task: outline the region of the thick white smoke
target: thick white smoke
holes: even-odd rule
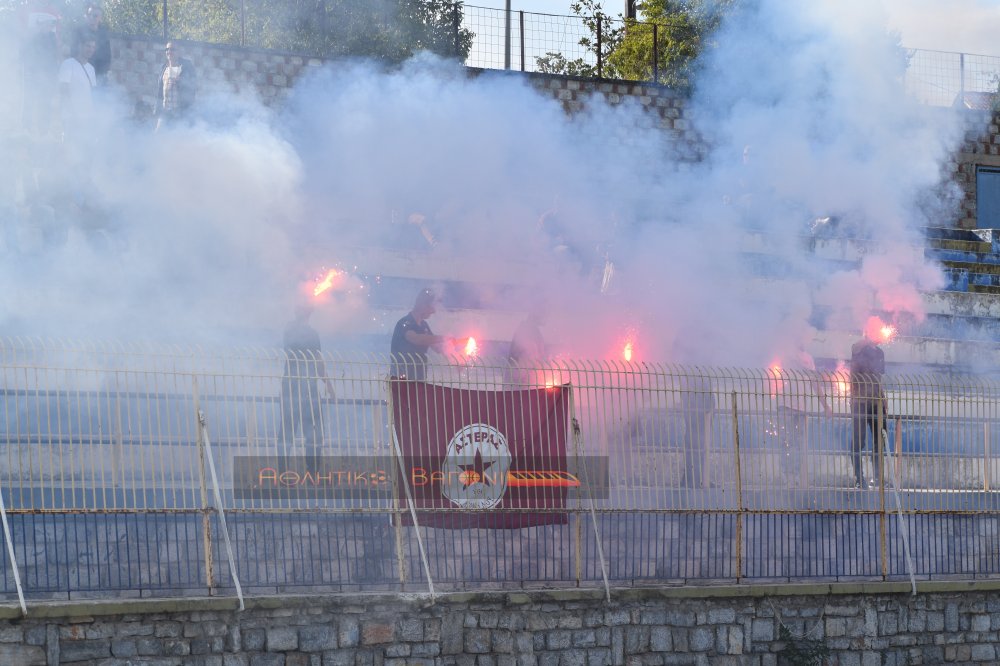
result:
[[[12,334],[275,344],[305,280],[369,247],[368,264],[347,267],[370,278],[388,270],[378,257],[383,247],[409,249],[425,241],[409,217],[421,213],[437,245],[420,252],[421,260],[478,287],[483,308],[511,313],[506,320],[477,310],[436,317],[432,324],[498,341],[510,337],[518,312],[543,299],[551,311],[546,335],[563,357],[618,358],[625,331],[633,330],[640,359],[758,366],[810,337],[817,303],[822,303],[833,326],[857,331],[872,308],[921,318],[920,291],[941,286],[940,272],[922,258],[918,228],[932,222],[915,206],[920,194],[935,186],[958,133],[955,117],[907,101],[901,83],[903,61],[880,13],[865,1],[834,3],[764,2],[727,22],[698,82],[687,116],[710,147],[701,163],[677,158],[690,152],[632,102],[613,107],[594,101],[572,118],[516,75],[489,73],[470,79],[462,66],[421,56],[390,72],[365,62],[338,62],[302,80],[283,108],[269,113],[247,100],[229,100],[237,111],[155,135],[124,121],[126,104],[112,104],[96,127],[93,160],[83,172],[59,170],[48,160],[41,169],[61,175],[55,189],[87,196],[108,228],[95,233],[63,211],[56,222],[71,229],[65,242],[54,244],[22,238],[4,249],[3,326]],[[832,214],[846,230],[890,248],[865,258],[860,270],[820,265],[808,251],[809,221]],[[363,332],[390,334],[380,310],[358,290],[334,298],[315,318],[326,339]],[[745,255],[747,230],[761,232],[787,278],[766,290],[752,288],[761,266]],[[7,183],[39,164],[37,148],[30,164],[5,164]],[[395,306],[408,307],[414,294],[406,291]],[[208,91],[218,112],[223,94]]]

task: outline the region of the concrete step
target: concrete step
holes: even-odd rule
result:
[[[928,247],[933,249],[950,250],[972,253],[983,254],[988,254],[992,252],[992,244],[984,241],[948,240],[950,239],[928,239]]]
[[[1000,295],[1000,286],[996,285],[982,285],[970,284],[968,287],[968,292],[978,294],[995,294]]]

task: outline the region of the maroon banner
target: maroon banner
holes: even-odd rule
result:
[[[508,391],[480,391],[450,388],[417,381],[393,381],[391,391],[395,432],[401,449],[397,496],[405,500],[404,482],[410,487],[419,525],[450,528],[517,528],[569,522],[565,509],[568,489],[580,484],[567,470],[566,455],[570,386]],[[413,524],[409,512],[403,515],[404,524]]]

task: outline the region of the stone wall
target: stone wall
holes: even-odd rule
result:
[[[671,143],[680,162],[693,162],[702,159],[707,147],[702,137],[685,114],[685,99],[665,86],[639,82],[623,82],[519,72],[506,73],[469,68],[470,75],[504,75],[524,77],[538,91],[559,101],[567,113],[578,113],[597,95],[613,105],[631,100],[650,111],[651,126],[657,126],[673,134],[677,141]],[[183,42],[185,53],[198,68],[203,90],[218,90],[255,96],[266,104],[278,103],[301,76],[310,69],[322,66],[325,62],[318,58],[280,52],[234,46]],[[961,209],[955,220],[942,220],[938,226],[976,227],[976,169],[977,165],[1000,166],[1000,118],[986,111],[968,111],[964,140],[944,175],[959,186],[961,194]],[[112,43],[113,58],[110,78],[130,100],[153,102],[157,78],[164,62],[163,41],[144,38],[117,38]]]
[[[994,112],[982,111],[967,111],[966,126],[961,149],[950,164],[954,181],[961,189],[961,208],[956,226],[971,229],[977,227],[976,193],[977,181],[976,173],[979,166],[1000,167],[1000,115]]]
[[[323,63],[322,59],[287,53],[204,43],[175,42],[183,46],[183,53],[196,67],[201,91],[219,90],[239,94],[252,94],[266,104],[273,104],[281,100],[298,79],[310,68],[320,67]],[[157,81],[165,61],[164,41],[142,38],[115,38],[112,43],[112,67],[109,76],[111,82],[121,88],[130,100],[152,103],[155,98]]]
[[[185,56],[197,67],[201,90],[219,90],[241,94],[251,93],[266,104],[277,104],[303,74],[324,64],[322,59],[281,52],[193,42],[176,42],[183,46]],[[599,95],[613,105],[631,99],[651,112],[651,118],[662,128],[675,134],[682,146],[680,159],[698,159],[703,148],[701,141],[684,114],[685,101],[668,88],[658,85],[635,82],[616,82],[585,78],[513,72],[509,73],[469,68],[470,75],[501,75],[525,77],[529,84],[543,94],[550,95],[562,104],[567,113],[576,113],[584,108],[589,100]],[[157,80],[164,62],[163,41],[144,38],[116,38],[112,44],[113,57],[110,78],[130,100],[152,102],[155,96]]]
[[[503,666],[542,665],[694,664],[776,666],[795,649],[820,646],[830,652],[825,664],[847,666],[959,663],[997,663],[1000,634],[1000,584],[969,584],[927,583],[917,596],[911,596],[907,585],[691,588],[615,591],[609,603],[601,591],[458,594],[430,599],[393,595],[371,595],[251,598],[241,613],[230,598],[33,605],[24,619],[16,607],[0,607],[0,663],[37,666],[61,664],[254,666],[413,665],[447,664]],[[782,641],[783,626],[793,639]]]

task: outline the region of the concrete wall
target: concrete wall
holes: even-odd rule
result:
[[[790,655],[790,645],[780,639],[783,625],[794,638],[793,646],[821,645],[830,651],[825,664],[847,666],[959,663],[997,663],[1000,638],[1000,583],[979,584],[927,583],[916,597],[905,584],[780,587],[728,587],[614,591],[609,603],[601,590],[522,593],[455,594],[431,599],[393,595],[253,597],[241,613],[232,598],[33,605],[24,619],[17,607],[0,607],[0,663],[39,666],[60,664],[253,666],[414,665],[544,665],[693,664],[775,666]]]

